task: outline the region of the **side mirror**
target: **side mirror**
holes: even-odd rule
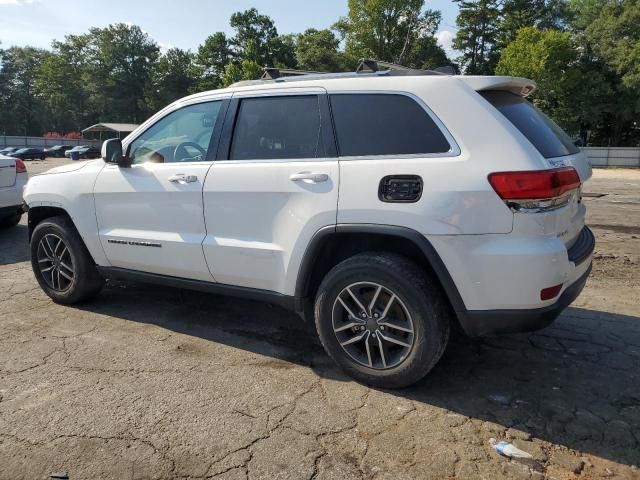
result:
[[[126,167],[130,166],[131,162],[124,156],[123,151],[122,143],[120,139],[114,138],[115,139],[110,139],[103,142],[101,152],[102,159],[107,163],[114,164],[121,166]]]

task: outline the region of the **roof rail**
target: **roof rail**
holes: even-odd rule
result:
[[[360,76],[402,76],[453,75],[456,73],[454,68],[450,66],[437,68],[433,70],[429,70],[415,69],[387,62],[370,59],[361,59],[359,64],[355,72],[340,72],[336,73],[326,72],[307,71],[273,67],[264,67],[261,79],[257,80],[242,80],[229,86],[236,87],[262,84],[268,82],[292,82],[302,80],[344,78],[350,78]]]
[[[362,58],[356,70],[356,73],[365,72],[363,71],[377,72],[381,70],[380,66],[381,67],[387,70],[402,71],[409,71],[413,69],[404,66],[387,62],[377,60],[373,59],[368,59]]]
[[[414,76],[419,75],[450,75],[455,74],[455,70],[452,66],[441,67],[431,70],[416,69],[388,62],[372,59],[368,59],[362,58],[356,70],[358,74],[364,73],[379,72],[383,71],[395,76],[410,75]]]
[[[326,72],[307,71],[292,69],[288,69],[273,67],[266,67],[266,65],[263,69],[263,74],[261,78],[263,80],[275,80],[275,79],[287,76],[314,75],[322,74]]]

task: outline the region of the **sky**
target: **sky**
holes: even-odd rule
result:
[[[309,28],[327,28],[347,12],[347,0],[139,0],[0,0],[0,41],[3,48],[15,45],[49,48],[53,39],[63,40],[65,35],[86,33],[90,27],[103,27],[113,23],[123,22],[136,24],[156,40],[162,49],[177,47],[194,51],[211,34],[217,31],[230,33],[229,20],[232,13],[255,7],[263,14],[269,15],[274,21],[279,33],[299,33]],[[455,19],[458,6],[450,0],[426,0],[426,7],[442,11],[443,19],[437,36],[442,46],[450,53],[450,44],[455,32]]]

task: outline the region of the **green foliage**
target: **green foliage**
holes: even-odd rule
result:
[[[499,53],[496,48],[496,44],[499,33],[499,21],[500,13],[498,0],[453,0],[459,4],[459,11],[456,21],[458,30],[453,42],[454,48],[460,51],[462,55],[457,59],[464,68],[466,73],[472,75],[487,75],[492,74],[499,57]]]
[[[12,47],[5,50],[0,50],[0,63],[2,67],[0,71],[0,132],[9,135],[26,135],[43,128],[46,124],[46,105],[38,95],[36,85],[37,72],[40,64],[48,58],[50,54],[43,50],[30,47]]]
[[[196,90],[201,91],[215,89],[221,86],[221,80],[232,57],[232,53],[229,40],[223,32],[217,32],[207,38],[203,44],[199,46],[196,57],[195,62],[197,80],[196,81]]]
[[[195,55],[190,52],[176,48],[172,48],[162,55],[152,71],[150,84],[147,90],[146,101],[149,110],[154,111],[158,110],[180,98],[193,89],[196,83],[194,72],[195,66]]]
[[[100,121],[139,122],[167,104],[190,93],[219,88],[238,81],[260,78],[263,65],[331,72],[354,69],[360,57],[375,58],[417,68],[431,68],[452,64],[434,37],[441,20],[440,12],[425,8],[425,0],[348,0],[348,14],[328,30],[309,29],[298,35],[279,35],[272,19],[253,8],[230,16],[231,35],[219,31],[206,38],[195,53],[173,48],[161,54],[158,44],[137,26],[118,24],[91,29],[84,35],[69,35],[62,41],[54,41],[50,52],[29,47],[0,49],[0,134],[38,135],[46,131],[74,132]],[[540,85],[532,100],[571,133],[592,144],[639,145],[640,131],[636,125],[640,107],[640,0],[455,0],[459,5],[458,30],[452,46],[461,52],[458,60],[465,74],[503,74],[532,78]]]
[[[239,63],[230,63],[225,70],[223,78],[222,85],[226,87],[236,82],[244,80],[252,80],[258,78],[260,78],[263,72],[262,67],[253,60],[244,60]]]
[[[497,40],[498,47],[502,48],[515,39],[519,30],[524,27],[535,27],[541,29],[562,29],[565,22],[569,14],[567,3],[563,0],[505,0],[502,5],[501,12],[501,18]]]
[[[499,62],[496,68],[496,75],[509,75],[528,78],[536,81],[538,89],[533,98],[541,109],[575,133],[581,126],[576,118],[578,104],[576,96],[581,80],[580,70],[577,64],[579,54],[570,33],[553,30],[540,30],[534,27],[524,27],[519,30],[515,39],[503,51]]]
[[[343,71],[345,67],[345,57],[343,53],[339,51],[340,42],[333,32],[327,29],[323,30],[309,29],[297,37],[296,52],[296,56],[300,69],[311,71],[336,72]]]
[[[434,40],[433,36],[441,21],[440,11],[424,10],[424,0],[348,0],[349,9],[348,16],[339,20],[333,27],[345,38],[346,54],[352,58],[371,58],[416,67],[431,63],[435,60],[446,59],[446,55]],[[438,67],[450,63],[446,61]]]
[[[640,0],[623,0],[619,2],[608,2],[601,11],[597,18],[587,27],[586,32],[587,37],[595,52],[605,61],[614,68],[617,74],[621,76],[622,81],[625,86],[636,91],[640,90]]]

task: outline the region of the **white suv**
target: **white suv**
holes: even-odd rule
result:
[[[16,226],[19,223],[23,213],[23,188],[27,184],[28,176],[26,167],[24,163],[21,159],[0,155],[0,228]]]
[[[524,98],[536,85],[523,78],[452,76],[432,72],[386,70],[382,71],[290,77],[251,82],[182,98],[149,119],[123,141],[110,139],[103,147],[103,160],[71,164],[32,178],[26,189],[33,270],[43,290],[56,301],[69,304],[83,301],[99,292],[105,278],[135,280],[273,301],[314,320],[326,351],[351,376],[370,385],[402,387],[421,379],[439,360],[447,344],[451,324],[458,323],[469,336],[532,330],[546,326],[580,294],[590,270],[595,238],[584,224],[585,208],[581,200],[581,185],[592,173],[586,158],[561,129]]]

